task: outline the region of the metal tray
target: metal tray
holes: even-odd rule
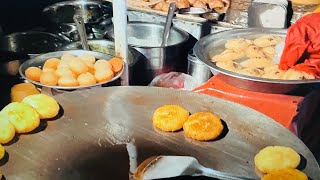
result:
[[[20,135],[18,140],[10,145],[5,146],[8,162],[0,168],[6,179],[62,179],[128,179],[129,168],[133,168],[147,158],[154,155],[190,155],[195,157],[205,166],[222,171],[259,179],[254,166],[254,157],[262,148],[272,145],[290,146],[304,157],[305,168],[301,166],[304,172],[312,179],[320,179],[320,169],[314,157],[308,148],[293,134],[275,121],[260,113],[247,107],[215,97],[179,90],[149,87],[107,87],[61,94],[55,97],[60,104],[63,110],[58,118],[41,122],[40,132]],[[185,108],[192,113],[203,111],[215,112],[225,123],[224,131],[218,140],[206,142],[194,141],[184,136],[184,132],[168,133],[162,132],[153,127],[151,118],[156,108],[166,104],[178,104]]]
[[[286,30],[278,29],[269,29],[251,28],[246,29],[237,29],[220,32],[213,34],[211,34],[201,39],[195,44],[194,48],[194,52],[197,58],[198,58],[210,68],[214,74],[219,73],[224,74],[221,76],[223,80],[232,85],[245,89],[262,92],[271,93],[285,93],[290,91],[298,87],[303,84],[319,83],[320,81],[319,79],[305,80],[286,80],[268,79],[251,76],[244,75],[233,72],[217,67],[210,59],[211,56],[222,52],[225,44],[227,40],[241,37],[250,39],[259,37],[263,35],[275,35],[285,37],[286,35]]]
[[[20,75],[25,79],[30,82],[36,85],[41,87],[45,87],[62,90],[71,90],[82,89],[91,87],[98,86],[112,82],[120,78],[123,72],[123,69],[115,75],[113,79],[107,82],[99,83],[93,85],[83,86],[64,87],[60,86],[53,86],[45,85],[39,82],[33,81],[26,77],[25,72],[27,68],[32,67],[42,67],[47,59],[52,58],[61,58],[62,55],[68,53],[68,54],[77,55],[86,54],[90,54],[94,55],[97,59],[105,59],[107,60],[112,58],[113,56],[110,55],[97,52],[81,50],[70,50],[68,51],[60,51],[48,53],[41,55],[35,57],[31,59],[26,61],[20,66],[19,71]]]

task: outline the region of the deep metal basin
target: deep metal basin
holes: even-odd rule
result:
[[[207,65],[212,70],[213,74],[222,73],[221,78],[226,82],[234,86],[245,89],[253,91],[268,93],[287,93],[301,86],[306,84],[319,83],[320,81],[319,79],[305,80],[291,80],[269,79],[251,76],[244,75],[229,71],[218,67],[215,63],[210,60],[212,56],[219,53],[223,51],[224,45],[228,39],[233,39],[241,37],[250,39],[258,37],[265,35],[273,35],[285,37],[286,35],[286,30],[280,29],[270,29],[251,28],[247,29],[237,29],[211,34],[199,40],[194,47],[194,52],[198,59]]]

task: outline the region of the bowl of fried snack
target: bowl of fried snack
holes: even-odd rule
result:
[[[69,51],[62,51],[47,53],[26,61],[20,67],[19,72],[22,77],[28,81],[40,87],[46,87],[63,90],[70,90],[81,89],[96,86],[98,86],[112,82],[116,80],[121,76],[123,69],[124,61],[120,58],[101,53],[82,50],[71,50]]]
[[[300,71],[291,68],[287,70],[282,70],[278,68],[279,61],[282,53],[286,36],[286,30],[280,29],[271,29],[249,28],[247,29],[237,29],[211,34],[199,40],[194,47],[194,52],[197,58],[209,67],[214,75],[219,74],[222,80],[234,86],[252,91],[268,93],[286,93],[291,91],[302,85],[316,83],[320,82],[320,80],[315,78],[313,75]]]

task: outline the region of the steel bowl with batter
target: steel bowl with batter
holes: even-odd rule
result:
[[[286,30],[280,29],[269,29],[251,28],[246,29],[237,29],[215,33],[216,34],[211,34],[199,40],[194,47],[194,52],[197,58],[208,66],[214,74],[221,73],[221,79],[229,84],[243,89],[260,92],[269,93],[287,93],[303,85],[319,83],[320,81],[319,79],[298,80],[291,80],[269,79],[251,76],[245,75],[240,74],[223,69],[215,65],[215,63],[211,61],[211,56],[221,53],[225,49],[224,44],[230,39],[241,38],[254,39],[260,37],[264,35],[273,35],[282,37],[286,37]]]

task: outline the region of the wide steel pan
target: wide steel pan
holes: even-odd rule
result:
[[[280,29],[270,29],[250,28],[247,29],[236,29],[215,33],[204,37],[197,42],[194,47],[194,52],[197,58],[199,59],[209,67],[214,74],[221,73],[221,78],[226,82],[234,86],[249,90],[254,91],[269,93],[286,93],[291,91],[297,88],[302,85],[308,84],[319,83],[320,81],[319,79],[307,80],[291,80],[269,79],[251,76],[244,75],[229,71],[221,68],[215,65],[215,63],[210,60],[212,56],[221,53],[224,49],[224,45],[228,39],[243,38],[253,39],[265,35],[273,35],[285,37],[286,35],[286,30]]]
[[[34,81],[30,79],[25,75],[25,71],[30,67],[40,67],[42,68],[47,59],[54,58],[60,58],[65,54],[70,54],[76,56],[83,54],[91,54],[95,56],[96,60],[100,59],[104,59],[106,60],[110,59],[115,56],[107,54],[92,51],[78,50],[69,50],[67,51],[60,51],[52,52],[40,55],[26,61],[20,66],[19,71],[20,75],[25,79],[30,82],[40,87],[44,87],[56,89],[61,90],[72,90],[88,88],[96,86],[100,86],[115,81],[120,78],[123,72],[123,68],[121,71],[114,75],[114,77],[109,81],[101,83],[97,83],[93,85],[79,86],[75,86],[67,87],[55,85],[56,86],[47,85]]]
[[[55,97],[62,107],[60,117],[49,121],[42,121],[41,132],[24,135],[20,135],[18,140],[5,148],[8,153],[8,162],[0,169],[7,179],[88,179],[128,179],[129,161],[128,149],[130,156],[131,169],[150,156],[157,155],[190,155],[195,157],[205,166],[229,173],[252,177],[258,179],[255,170],[254,157],[262,148],[272,145],[290,146],[302,155],[305,159],[302,164],[303,171],[312,179],[320,179],[320,169],[314,157],[308,148],[292,133],[273,120],[262,114],[245,106],[217,98],[192,92],[170,89],[147,87],[108,87],[102,88],[65,93]],[[152,116],[156,108],[166,104],[177,104],[182,106],[192,113],[203,111],[215,112],[225,123],[224,131],[218,140],[203,142],[191,140],[184,136],[184,132],[168,133],[162,132],[154,128],[152,124]],[[126,143],[130,143],[127,148]]]

